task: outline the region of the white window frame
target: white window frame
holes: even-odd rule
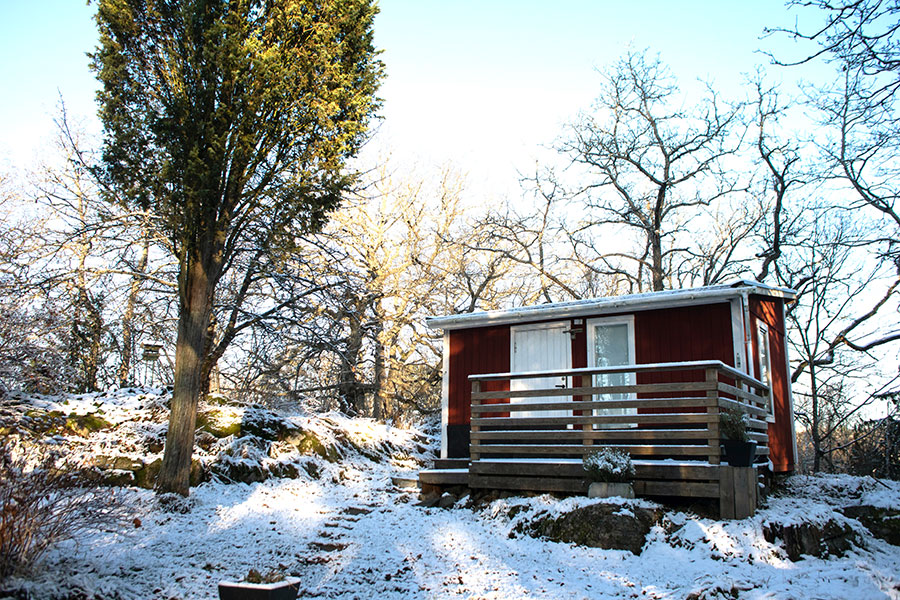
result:
[[[634,321],[634,315],[626,315],[622,316],[603,317],[587,319],[586,323],[587,333],[587,363],[589,368],[597,367],[596,360],[596,356],[594,351],[596,338],[595,329],[595,325],[621,325],[623,324],[627,326],[628,355],[628,364],[632,365],[636,364],[636,355]],[[624,414],[637,414],[637,409],[622,409]],[[630,384],[636,384],[636,374],[632,373],[630,376]],[[635,424],[610,427],[612,428],[635,427]],[[595,409],[592,413],[597,414],[600,409]],[[591,376],[591,385],[593,385],[593,376]]]
[[[771,342],[769,325],[760,319],[756,319],[756,348],[757,358],[759,362],[760,373],[756,377],[770,388],[766,404],[766,418],[768,422],[774,422],[774,391],[772,379]],[[765,346],[765,353],[766,365],[763,364],[763,339]],[[765,369],[765,376],[762,374]]]

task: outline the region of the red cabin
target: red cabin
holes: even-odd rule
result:
[[[557,463],[548,473],[560,474],[559,465],[595,444],[625,447],[634,458],[697,466],[719,465],[719,410],[738,408],[748,413],[750,436],[758,442],[756,462],[778,473],[793,471],[796,453],[784,312],[795,292],[742,280],[733,284],[541,305],[512,309],[429,318],[427,325],[444,330],[441,459],[471,459],[467,478],[472,487],[506,487],[500,475],[512,473],[521,488],[523,471],[541,474],[540,459]],[[582,484],[559,477],[534,476],[531,489],[575,490]],[[529,470],[519,466],[509,471],[512,461],[533,463]],[[642,485],[646,493],[673,487]],[[717,476],[699,480],[715,484]]]

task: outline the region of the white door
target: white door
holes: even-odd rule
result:
[[[634,323],[633,316],[591,319],[587,321],[588,335],[588,367],[621,366],[635,364]],[[593,382],[595,386],[613,386],[632,385],[636,383],[634,373],[615,373],[611,374],[595,374]],[[611,408],[595,410],[596,415],[613,415],[636,414],[636,409]],[[594,401],[609,401],[633,398],[634,394],[595,394]],[[621,427],[621,425],[610,425],[607,427]]]
[[[541,371],[571,368],[571,345],[568,322],[559,322],[516,326],[511,327],[511,372]],[[521,380],[512,379],[509,386],[512,391],[531,389],[550,389],[567,387],[566,376]],[[511,416],[532,417],[543,417],[566,416],[572,411],[516,411]],[[563,396],[552,397],[512,398],[511,402],[520,403],[552,402],[566,400]]]

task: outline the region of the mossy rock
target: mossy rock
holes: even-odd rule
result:
[[[326,445],[312,432],[298,428],[294,428],[284,441],[296,448],[299,453],[306,455],[317,455],[330,462],[338,462],[341,457],[339,452],[334,446]]]
[[[77,415],[73,413],[66,417],[64,427],[66,431],[73,433],[82,437],[89,437],[91,433],[112,427],[111,423],[99,415],[92,413],[81,415]]]
[[[124,456],[119,456],[97,455],[92,460],[93,465],[103,470],[137,471],[143,468],[145,463],[139,459],[135,459]]]
[[[219,439],[234,435],[234,436],[241,435],[241,415],[236,411],[225,408],[212,408],[214,409],[205,410],[197,414],[197,428]]]
[[[53,434],[58,433],[65,428],[66,422],[66,417],[61,411],[48,411],[41,409],[33,408],[25,411],[21,424],[23,428],[35,434]]]
[[[663,510],[613,504],[598,503],[578,508],[555,518],[544,516],[522,527],[522,532],[547,538],[553,541],[571,543],[595,548],[627,550],[636,555],[640,554],[651,528],[662,520]]]
[[[232,404],[229,400],[224,394],[218,393],[208,393],[204,399],[205,402],[210,405],[223,406],[227,406]]]

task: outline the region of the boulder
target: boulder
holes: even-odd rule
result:
[[[840,510],[844,516],[858,520],[871,532],[873,536],[896,546],[900,546],[900,509],[881,508],[865,505],[847,507]]]
[[[217,407],[203,410],[198,413],[197,418],[197,428],[219,439],[234,435],[241,435],[242,416],[239,411],[234,410],[227,407]]]
[[[306,455],[317,455],[330,462],[338,462],[341,458],[340,454],[336,448],[332,446],[324,444],[314,433],[292,425],[284,434],[282,441],[292,446],[300,453]]]
[[[777,539],[781,539],[785,550],[790,560],[795,562],[805,555],[822,558],[828,556],[840,557],[855,544],[859,545],[860,539],[857,533],[847,524],[839,523],[832,518],[822,523],[812,522],[804,522],[791,524],[767,523],[763,525],[763,536],[770,543],[775,543]]]
[[[73,413],[66,417],[64,427],[65,431],[73,433],[82,437],[88,437],[91,433],[112,427],[111,423],[102,417],[94,413],[82,415],[77,415]]]
[[[524,525],[522,532],[560,542],[571,543],[595,548],[627,550],[639,556],[651,528],[662,520],[663,510],[616,504],[597,503],[579,508],[557,517],[546,515]]]
[[[243,417],[240,423],[240,429],[241,435],[252,435],[270,441],[282,441],[289,427],[289,425],[285,420],[268,410],[258,407],[252,407],[245,410]]]

